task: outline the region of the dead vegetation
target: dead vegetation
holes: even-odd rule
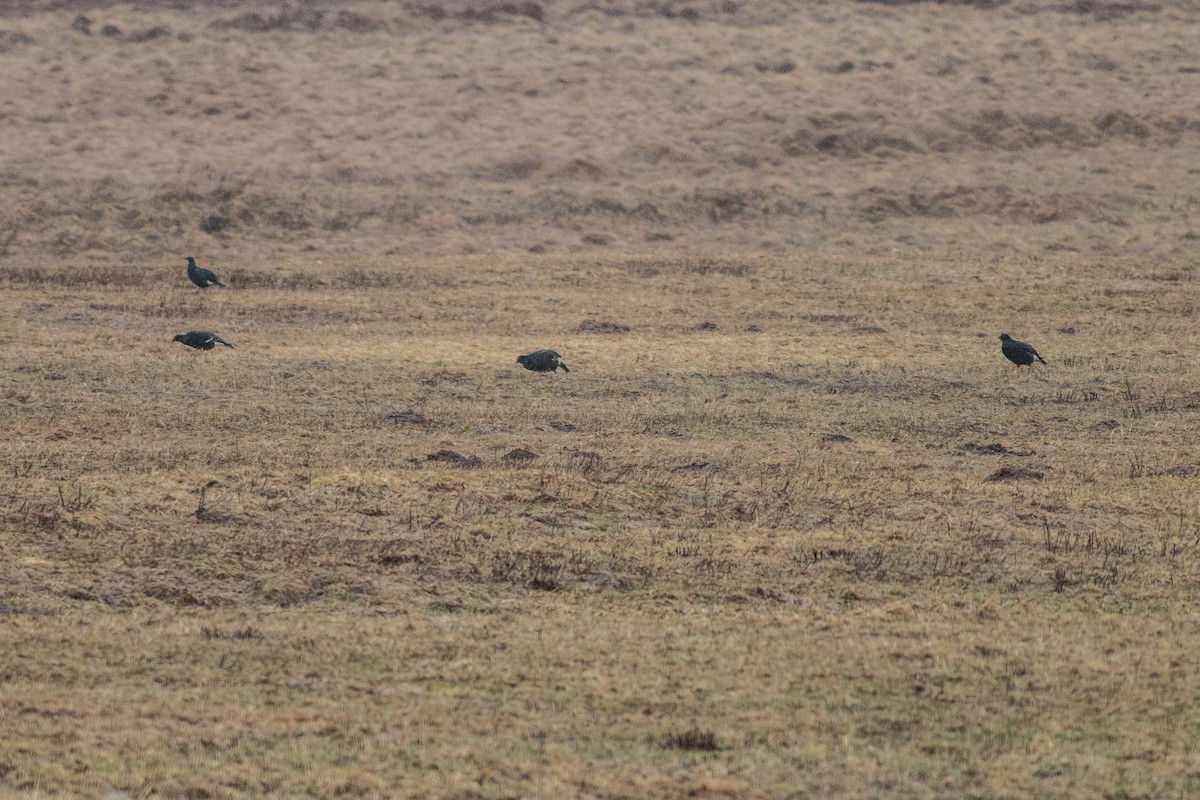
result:
[[[897,246],[943,247],[952,234],[933,224],[920,237],[907,229],[907,217],[970,223],[973,238],[991,248],[1026,254],[1064,246],[1081,253],[1179,255],[1194,241],[1195,192],[1162,190],[1152,179],[1162,151],[1193,152],[1200,135],[1187,77],[1200,68],[1182,36],[1194,11],[1189,5],[991,3],[860,4],[833,9],[710,1],[693,3],[408,3],[202,4],[17,6],[0,20],[0,44],[16,87],[3,112],[12,125],[32,133],[0,142],[0,259],[148,260],[172,248],[267,259],[278,254],[388,252],[399,255],[676,249],[680,245],[734,253],[818,247],[830,239],[881,253]]]
[[[447,786],[483,783],[488,796],[589,784],[588,796],[674,796],[669,783],[771,797],[799,784],[808,792],[852,797],[883,781],[910,794],[1071,794],[1122,781],[1190,790],[1186,738],[1144,710],[1145,692],[1190,696],[1186,634],[1168,635],[1200,582],[1200,515],[1190,498],[1194,456],[1188,444],[1198,377],[1180,343],[1190,341],[1194,282],[1177,281],[1153,315],[1103,311],[1115,296],[1147,298],[1161,283],[1121,262],[1085,264],[1060,255],[1036,262],[1053,291],[1012,296],[1031,263],[912,259],[656,256],[388,260],[407,280],[361,280],[388,271],[378,262],[276,264],[295,284],[249,283],[214,296],[192,288],[181,271],[116,271],[113,284],[75,283],[69,266],[6,275],[3,415],[11,436],[0,452],[4,639],[9,700],[0,707],[20,733],[2,779],[11,791],[196,793],[447,794]],[[240,347],[225,360],[171,350],[169,333],[196,319],[221,319]],[[993,333],[1017,317],[1056,365],[1031,375],[1003,360]],[[512,363],[534,334],[572,355],[573,373],[549,381]],[[600,337],[578,326],[599,298],[629,332]],[[1129,733],[1107,738],[1088,710],[1099,702]],[[1128,762],[1129,737],[1155,741],[1155,760]],[[868,770],[853,755],[861,747],[878,754]]]
[[[6,3],[0,25],[9,91],[0,113],[12,133],[0,142],[0,596],[0,793],[6,796],[319,797],[1185,797],[1198,793],[1193,612],[1200,579],[1200,511],[1196,499],[1195,222],[1194,4],[646,2],[115,3]],[[995,336],[1004,329],[1034,340],[1053,365],[1031,374],[1004,361]],[[239,346],[218,358],[172,346],[171,335],[195,328],[218,330]],[[514,357],[544,345],[563,353],[570,375],[529,374]],[[203,294],[183,274],[189,252],[219,272],[229,290]]]

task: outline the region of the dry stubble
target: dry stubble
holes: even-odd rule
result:
[[[1191,620],[1200,531],[1188,426],[1200,389],[1186,358],[1194,284],[1120,275],[1124,265],[1042,260],[1038,292],[1008,294],[1029,265],[776,259],[704,260],[682,257],[395,263],[400,280],[360,291],[345,285],[373,267],[295,265],[290,274],[311,288],[151,289],[151,281],[91,290],[50,269],[39,284],[10,279],[4,295],[6,393],[4,585],[7,783],[24,790],[245,793],[644,795],[1073,795],[1124,784],[1147,791],[1191,786]],[[1052,366],[1023,371],[1002,360],[994,332],[1019,317]],[[169,339],[203,312],[224,320],[235,351],[189,352]],[[521,371],[515,354],[554,345],[574,369],[568,376]],[[578,333],[599,299],[625,334]],[[1043,477],[988,482],[1005,466]],[[716,749],[678,750],[689,731]],[[454,450],[467,464],[428,459]]]
[[[84,6],[20,7],[1,16],[11,132],[0,144],[0,360],[5,441],[0,447],[0,788],[14,795],[626,796],[1175,797],[1197,791],[1194,646],[1200,511],[1195,498],[1194,233],[1193,5],[994,7],[692,3],[687,14],[634,4],[495,7],[380,4]],[[999,356],[999,331],[1034,342],[1051,366],[1020,371]],[[545,345],[562,351],[571,375],[525,373],[514,356]],[[200,293],[182,279],[188,251],[219,272],[231,290]],[[235,342],[236,351],[191,353],[169,338],[200,326]],[[586,319],[629,326],[611,335],[581,332]]]

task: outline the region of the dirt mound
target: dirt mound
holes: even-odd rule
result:
[[[418,412],[410,410],[388,413],[385,418],[388,421],[400,425],[408,425],[423,426],[429,424],[429,420],[422,414]]]
[[[325,18],[325,12],[289,6],[285,6],[275,13],[265,15],[256,11],[252,11],[229,18],[215,20],[209,26],[215,29],[231,29],[259,33],[278,31],[296,32],[301,31],[312,32],[320,29]]]
[[[859,2],[890,6],[897,6],[914,5],[920,3],[931,2],[939,5],[958,6],[989,10],[1009,5],[1012,0],[855,0]]]
[[[529,463],[538,458],[537,454],[527,449],[521,448],[517,448],[510,451],[500,458],[502,462],[508,464],[524,465]]]
[[[944,110],[932,121],[914,118],[907,119],[885,112],[840,112],[824,115],[812,115],[779,139],[779,145],[784,155],[790,157],[831,156],[839,158],[857,158],[869,155],[887,157],[910,153],[977,152],[981,150],[1017,151],[1030,148],[1050,146],[1071,149],[1098,147],[1111,140],[1173,144],[1182,134],[1200,135],[1200,119],[1182,115],[1132,114],[1122,109],[1112,109],[1095,114],[992,108],[968,111]]]
[[[599,321],[592,319],[585,319],[580,324],[577,330],[581,333],[594,334],[616,334],[625,333],[630,331],[630,327],[610,321]]]
[[[582,158],[574,158],[568,162],[551,170],[549,176],[558,179],[596,181],[603,179],[609,175],[609,171],[606,167],[591,160]]]
[[[531,153],[516,156],[490,166],[478,168],[475,172],[475,177],[485,180],[492,180],[500,182],[517,181],[526,179],[542,169],[543,163],[539,155]]]
[[[823,154],[842,158],[857,157],[870,153],[925,152],[928,148],[903,121],[895,121],[881,112],[868,112],[861,114],[841,112],[830,115],[813,115],[779,142],[785,155],[791,157],[809,156]]]
[[[440,2],[428,2],[411,4],[413,14],[430,17],[435,20],[454,19],[472,22],[495,23],[518,18],[526,18],[539,22],[544,20],[545,12],[541,4],[534,2],[473,2],[469,0],[444,0]]]
[[[994,442],[987,444],[968,443],[963,446],[964,451],[982,455],[1002,455],[1025,456],[1035,455],[1035,451],[1031,450],[1014,450],[1010,449],[998,442]]]
[[[1018,480],[1040,480],[1044,479],[1044,473],[1039,471],[1023,467],[1005,466],[996,471],[983,480],[986,482],[994,482]]]
[[[442,449],[426,456],[424,461],[438,463],[461,468],[477,468],[483,465],[482,459],[477,456],[466,457],[452,450]]]
[[[1096,20],[1107,21],[1119,19],[1140,12],[1157,13],[1162,10],[1162,4],[1139,2],[1107,2],[1103,0],[1074,0],[1074,2],[1046,6],[1044,10],[1095,16]]]
[[[34,43],[34,39],[28,35],[23,33],[4,30],[0,30],[0,54],[6,53],[11,50],[22,45],[30,45]]]
[[[1108,2],[1104,0],[1075,0],[1065,4],[1051,4],[1040,7],[1034,4],[1024,4],[1018,9],[1024,14],[1034,14],[1044,12],[1070,13],[1095,16],[1098,20],[1105,21],[1117,19],[1139,12],[1156,13],[1162,10],[1162,4],[1139,2]],[[1012,0],[855,0],[858,2],[889,6],[906,6],[926,3],[949,6],[959,6],[985,10],[993,10],[1010,5]]]
[[[995,216],[1011,222],[1039,224],[1080,218],[1101,219],[1107,205],[1121,206],[1129,201],[1122,196],[1101,197],[1055,192],[1041,192],[998,185],[907,191],[874,187],[852,194],[849,199],[850,206],[861,213],[889,217],[964,218],[974,216]]]

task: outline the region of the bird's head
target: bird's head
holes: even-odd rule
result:
[[[1000,334],[999,339],[1003,341],[1010,340],[1011,340],[1012,337],[1008,334],[1007,333],[1004,333]]]
[[[195,265],[195,261],[194,257],[190,256],[186,257],[188,264],[193,266]]]
[[[186,335],[182,334],[178,334],[173,337],[173,341],[178,342],[183,341]]]
[[[524,355],[519,355],[516,360],[518,364],[524,365],[528,356]]]

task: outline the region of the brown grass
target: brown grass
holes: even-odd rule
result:
[[[1196,239],[1194,58],[1184,40],[1195,6],[997,6],[578,3],[241,4],[18,5],[0,14],[0,47],[12,85],[0,170],[0,346],[0,796],[1179,798],[1199,792],[1195,600],[1200,581]],[[1036,344],[1050,366],[1019,370],[999,355],[1001,330]],[[563,353],[570,375],[524,372],[514,357],[544,345]],[[211,328],[238,349],[193,353],[170,340],[190,328]],[[216,270],[230,289],[200,292],[182,274],[185,254]]]
[[[1093,795],[1121,783],[1136,797],[1193,787],[1188,616],[1200,572],[1200,515],[1191,488],[1197,461],[1189,439],[1200,387],[1188,350],[1195,283],[1134,276],[1125,265],[1046,258],[1036,266],[1047,291],[1011,294],[1027,266],[1001,262],[979,272],[946,262],[820,258],[543,258],[396,262],[406,285],[352,288],[374,266],[295,269],[306,289],[240,288],[202,294],[176,276],[101,288],[77,287],[66,268],[6,283],[5,330],[4,564],[6,785],[45,792],[207,793],[668,796],[695,794]],[[1052,366],[1024,372],[1001,360],[994,331],[1004,326],[1035,340]],[[196,354],[170,342],[170,334],[196,324],[215,328],[239,349]],[[569,357],[570,376],[520,371],[514,355],[548,343]],[[576,332],[597,298],[630,332],[602,335]],[[713,747],[680,746],[694,732],[712,733]]]
[[[885,254],[893,249],[1038,254],[1049,248],[1101,255],[1180,257],[1194,249],[1196,200],[1191,162],[1200,130],[1192,83],[1197,65],[1189,36],[1195,4],[1031,3],[982,10],[966,4],[749,4],[703,0],[680,7],[667,3],[306,3],[302,5],[53,3],[54,10],[0,16],[6,71],[13,86],[3,108],[11,133],[0,145],[0,252],[35,260],[156,261],[182,250],[261,262],[285,253],[432,255],[534,250],[552,252],[697,248],[730,253],[848,248]]]

